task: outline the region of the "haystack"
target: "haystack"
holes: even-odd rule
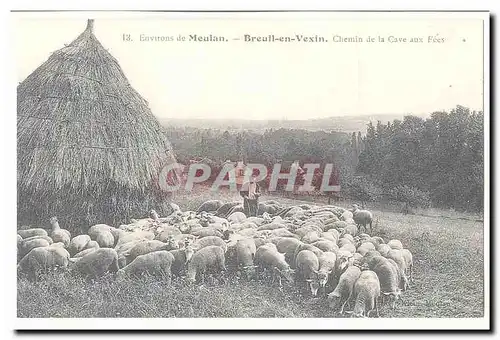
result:
[[[151,208],[159,210],[161,215],[169,213],[168,194],[159,190],[156,182],[162,167],[175,161],[170,144],[163,129],[148,107],[148,103],[132,88],[117,61],[101,44],[94,35],[93,20],[88,20],[86,29],[71,43],[56,51],[18,86],[17,126],[18,162],[18,223],[45,223],[53,214],[64,220],[67,227],[78,225],[83,229],[94,223],[110,223],[116,225],[127,221],[131,218],[146,216]]]

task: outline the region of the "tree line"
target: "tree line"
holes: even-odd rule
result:
[[[405,212],[416,206],[432,206],[471,211],[483,209],[483,151],[483,112],[476,112],[462,106],[458,106],[449,112],[434,112],[426,119],[409,115],[400,120],[384,123],[368,124],[363,136],[361,132],[347,134],[336,131],[313,131],[302,129],[268,129],[260,131],[183,127],[166,127],[167,135],[173,146],[178,162],[186,164],[193,158],[205,158],[218,166],[226,160],[263,164],[272,167],[276,162],[286,164],[298,160],[301,166],[307,163],[334,164],[339,183],[344,196],[364,202],[388,199],[405,203]],[[314,185],[318,187],[320,183],[315,175]]]

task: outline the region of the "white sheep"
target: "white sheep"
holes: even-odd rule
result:
[[[379,244],[381,245],[377,246],[376,250],[380,252],[381,255],[385,257],[390,250],[391,252],[392,248],[387,244]]]
[[[254,240],[249,238],[245,239],[237,240],[236,247],[236,260],[237,264],[243,271],[247,277],[247,279],[253,278],[255,275],[255,268],[258,267],[254,265],[254,261],[256,250],[256,246]]]
[[[404,249],[402,242],[396,239],[392,239],[386,244],[389,246],[393,249],[397,250],[401,250]]]
[[[277,246],[277,251],[280,253],[284,253],[285,255],[285,259],[288,264],[292,263],[293,257],[298,245],[303,243],[301,241],[295,238],[285,237],[278,241],[279,242],[275,245]]]
[[[72,256],[73,255],[85,249],[87,245],[91,240],[90,236],[85,234],[84,234],[73,237],[71,240],[68,249],[68,250]]]
[[[277,247],[273,244],[268,243],[257,248],[254,260],[254,264],[258,266],[259,273],[263,270],[271,270],[272,274],[273,282],[277,278],[280,285],[281,286],[283,278],[292,284],[294,281],[294,271],[290,268],[289,264],[285,260],[285,254],[280,253],[277,251]]]
[[[319,263],[319,268],[316,274],[317,274],[318,282],[320,287],[324,288],[328,282],[330,282],[334,272],[337,257],[334,252],[326,251],[318,257]]]
[[[149,231],[145,231],[139,230],[131,232],[128,232],[124,230],[119,230],[118,233],[118,240],[115,245],[115,248],[123,244],[133,241],[149,240],[153,240],[155,237],[154,233]]]
[[[364,242],[358,247],[356,251],[362,255],[364,256],[367,252],[376,250],[375,244],[374,246],[373,243],[369,242]]]
[[[218,246],[222,248],[225,253],[227,250],[227,246],[225,242],[222,238],[215,236],[208,236],[200,239],[197,239],[193,244],[193,248],[197,250],[201,250],[203,248],[210,246]]]
[[[391,306],[394,310],[396,301],[400,299],[401,293],[401,289],[399,288],[400,280],[399,269],[396,264],[392,264],[389,260],[385,259],[385,261],[375,256],[372,258],[371,263],[376,263],[372,269],[377,275],[380,281],[381,291],[384,296],[388,296],[392,301]]]
[[[131,248],[129,252],[125,254],[127,261],[127,263],[131,263],[136,257],[150,253],[156,251],[162,251],[162,250],[166,251],[173,250],[169,244],[156,240],[148,240],[146,241],[141,241]]]
[[[377,301],[380,296],[381,291],[380,284],[377,274],[370,270],[363,270],[361,273],[354,286],[353,294],[355,303],[354,304],[354,308],[352,312],[345,312],[348,313],[352,313],[356,317],[369,317],[371,312],[375,310],[378,317],[379,313]]]
[[[366,210],[363,210],[359,209],[358,205],[354,204],[353,207],[352,214],[352,218],[358,227],[363,227],[366,232],[367,230],[367,225],[371,226],[370,227],[370,233],[372,233],[373,228],[372,223],[373,219],[373,215],[370,211]]]
[[[50,243],[46,240],[43,238],[36,237],[32,239],[24,239],[19,250],[18,258],[21,258],[28,254],[31,251],[36,248],[43,247],[49,247]]]
[[[168,286],[171,282],[171,267],[174,260],[174,256],[169,251],[163,250],[158,251],[155,251],[142,255],[137,256],[133,261],[123,268],[117,271],[117,277],[122,278],[127,276],[136,277],[146,274],[165,277]]]
[[[63,248],[46,246],[48,247],[39,247],[32,250],[25,256],[22,258],[17,267],[19,272],[24,272],[30,275],[35,276],[41,272],[58,268],[66,268],[69,263],[69,253]]]
[[[42,239],[46,240],[49,244],[51,244],[53,243],[53,239],[51,237],[47,236],[34,236],[30,237],[23,239],[23,242],[26,242],[37,239]]]
[[[339,247],[334,242],[327,240],[321,240],[321,239],[311,244],[314,246],[325,252],[332,252],[336,253],[339,249]]]
[[[60,228],[59,223],[57,217],[53,217],[49,220],[52,227],[52,230],[50,235],[53,241],[56,242],[60,242],[64,243],[64,246],[67,247],[69,246],[71,239],[71,234],[68,230]]]
[[[113,248],[115,243],[115,241],[113,235],[110,231],[99,231],[95,239],[96,243],[101,247],[99,248]]]
[[[70,270],[74,273],[80,274],[85,276],[96,277],[100,276],[109,271],[112,272],[116,272],[119,270],[118,259],[118,254],[114,249],[110,248],[101,248],[94,251],[79,258],[70,258]]]
[[[358,279],[361,273],[361,269],[355,266],[351,266],[346,269],[344,273],[340,276],[339,281],[334,291],[328,294],[327,300],[329,305],[335,312],[339,312],[339,314],[342,314],[345,306],[351,298],[356,280]]]
[[[413,256],[411,252],[407,249],[403,249],[402,252],[402,254],[405,260],[407,268],[407,270],[406,274],[411,282],[413,282]]]
[[[84,256],[95,251],[100,248],[89,248],[81,251],[74,255],[73,254],[73,258],[79,258]]]
[[[32,229],[18,230],[17,233],[24,239],[35,236],[48,236],[48,234],[46,230],[41,228],[30,228]]]
[[[220,247],[215,245],[211,245],[199,250],[195,252],[188,264],[187,272],[186,277],[189,282],[195,282],[198,277],[203,283],[205,279],[205,274],[211,272],[215,272],[219,273],[226,270],[225,263],[225,257],[224,255],[225,251]]]
[[[234,223],[240,223],[246,220],[247,217],[246,216],[243,212],[234,212],[227,217],[227,219],[231,224]]]
[[[174,261],[171,267],[171,273],[177,276],[180,276],[186,265],[188,264],[195,252],[191,245],[187,245],[187,246],[181,249],[179,249],[171,250],[170,252],[174,257]]]
[[[338,249],[341,250],[352,252],[350,253],[354,254],[356,252],[356,248],[353,244],[349,243],[346,243],[348,244],[345,244]]]
[[[297,254],[296,259],[296,279],[299,279],[306,283],[306,284],[310,290],[312,295],[316,297],[319,286],[317,274],[319,268],[319,262],[318,258],[312,251],[308,250],[302,250]]]

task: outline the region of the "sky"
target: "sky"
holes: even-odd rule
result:
[[[481,111],[483,102],[483,44],[482,21],[478,19],[435,17],[403,17],[401,12],[388,17],[335,13],[306,14],[294,13],[201,14],[143,13],[13,13],[14,50],[17,69],[17,79],[20,83],[55,51],[76,38],[86,28],[86,18],[95,17],[94,32],[98,39],[119,62],[130,83],[148,102],[153,113],[159,117],[253,119],[304,119],[351,115],[429,113],[440,110],[449,110],[459,104]],[[244,34],[257,37],[272,34],[276,36],[323,36],[328,42],[314,43],[292,42],[288,43],[244,42]],[[190,34],[224,36],[229,42],[207,42],[175,41],[180,34],[189,38]],[[145,36],[173,36],[174,42],[140,42],[141,34]],[[403,38],[422,37],[423,43],[388,42],[388,36]],[[345,37],[360,37],[366,41],[362,43],[332,42],[334,36]],[[429,35],[445,39],[444,43],[427,43]],[[130,34],[134,41],[123,41],[123,34]],[[368,36],[375,38],[375,42],[366,42]],[[378,42],[378,35],[385,39],[384,43]]]

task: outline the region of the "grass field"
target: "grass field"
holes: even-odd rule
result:
[[[233,276],[226,277],[225,282],[198,286],[184,286],[180,280],[173,280],[172,285],[168,286],[158,279],[149,278],[118,281],[111,275],[91,281],[57,273],[35,283],[22,278],[18,278],[18,317],[223,317],[334,317],[323,300],[301,295],[295,287],[280,287],[256,282],[246,282]],[[375,222],[373,234],[387,239],[398,238],[414,254],[414,282],[409,290],[403,293],[403,299],[393,311],[384,306],[380,310],[381,317],[482,317],[484,313],[483,240],[483,224],[474,216],[468,219],[444,212],[438,212],[437,216],[403,215],[399,213],[373,210]],[[176,202],[184,209],[194,209],[210,196],[198,195],[195,197],[177,197]],[[286,205],[298,202],[290,199],[281,199]],[[229,193],[223,200],[233,199]]]

